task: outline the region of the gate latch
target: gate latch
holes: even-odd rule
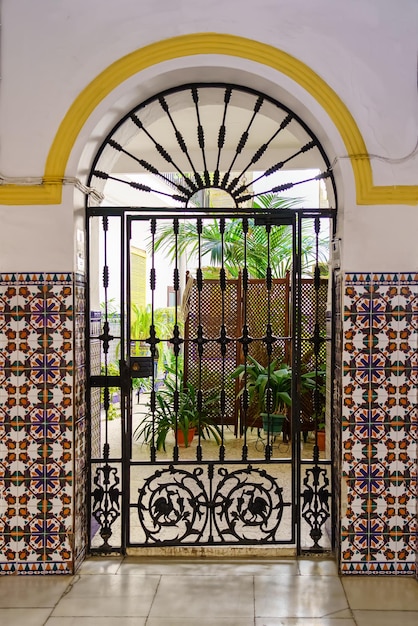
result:
[[[139,356],[135,357],[130,357],[129,362],[129,372],[131,378],[142,378],[151,377],[153,373],[154,363],[152,356]]]

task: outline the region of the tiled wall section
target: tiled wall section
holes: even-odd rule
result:
[[[79,536],[75,536],[74,517],[83,510],[83,502],[74,502],[74,487],[73,483],[75,450],[80,460],[85,456],[85,415],[83,383],[84,345],[84,286],[71,274],[0,275],[0,572],[29,574],[56,573],[71,573],[75,562],[85,551],[85,529],[79,531]],[[76,466],[78,482],[83,481],[81,464]],[[76,369],[74,358],[79,359]],[[74,378],[74,372],[79,366],[78,373]]]
[[[84,284],[74,275],[0,275],[0,573],[70,573],[85,554],[87,529],[84,496],[86,488],[86,416],[84,398]],[[343,422],[342,426],[343,472],[347,489],[348,508],[342,520],[341,568],[346,573],[414,573],[417,548],[417,487],[418,277],[414,275],[346,275],[345,286],[343,336],[344,367],[343,374]]]
[[[343,338],[343,421],[342,425],[343,475],[346,484],[348,508],[342,519],[341,568],[344,573],[364,573],[413,574],[416,567],[417,537],[417,399],[418,365],[417,341],[418,327],[418,274],[381,274],[372,273],[345,276]]]
[[[88,433],[86,405],[86,356],[85,339],[86,329],[85,306],[86,292],[84,278],[77,275],[75,280],[74,339],[74,425],[74,514],[74,569],[76,570],[85,557],[88,543],[88,537],[87,500],[86,496],[88,487],[88,451],[87,447]]]

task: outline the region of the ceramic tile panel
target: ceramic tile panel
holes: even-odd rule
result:
[[[75,393],[74,359],[75,354],[74,303],[74,278],[72,274],[0,274],[0,379],[2,390],[0,413],[0,506],[2,522],[0,529],[0,572],[31,574],[56,573],[69,573],[73,571],[74,499],[74,422],[81,396]],[[78,348],[78,359],[83,349],[82,343]]]
[[[341,568],[344,573],[370,573],[412,574],[416,567],[417,539],[416,509],[417,505],[417,352],[418,276],[414,274],[382,273],[371,272],[346,276],[343,302],[344,312],[343,328],[342,473],[347,489],[348,508],[342,520],[341,545]]]
[[[75,336],[74,349],[76,366],[74,380],[74,400],[75,404],[74,421],[74,505],[74,569],[76,570],[83,560],[86,553],[88,542],[87,500],[86,496],[87,490],[88,468],[87,431],[86,384],[85,322],[85,309],[86,287],[83,277],[77,276],[75,286],[75,319],[74,326]]]
[[[71,275],[13,274],[0,276],[0,522],[0,572],[29,574],[68,573],[84,558],[87,541],[85,499],[87,468],[85,381],[84,312],[85,284]],[[412,574],[416,568],[417,538],[417,389],[418,277],[414,275],[365,273],[346,277],[343,303],[342,364],[342,421],[341,425],[342,471],[347,493],[347,509],[342,520],[340,544],[342,572]],[[99,342],[93,339],[90,352],[92,370],[100,366]],[[96,388],[91,400],[91,415],[99,410],[99,396]],[[100,316],[97,312],[90,321],[94,336],[95,325],[100,333]]]

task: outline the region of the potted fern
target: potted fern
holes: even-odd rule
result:
[[[198,389],[190,382],[184,383],[180,375],[177,380],[173,372],[169,371],[162,387],[155,392],[155,407],[152,411],[150,404],[144,418],[135,430],[134,435],[135,439],[149,445],[154,445],[157,449],[166,451],[166,441],[169,433],[174,432],[177,444],[188,447],[191,443],[195,434],[199,433],[203,439],[212,437],[219,446],[221,439],[221,430],[211,417],[217,407],[217,394],[213,393],[205,394],[200,409],[198,407]]]
[[[279,434],[282,430],[284,422],[287,418],[287,409],[291,404],[292,370],[286,363],[280,363],[278,359],[271,361],[266,367],[249,355],[248,362],[237,367],[232,375],[236,379],[241,381],[242,387],[237,396],[242,397],[247,390],[249,401],[257,403],[263,423],[263,429],[273,434]]]

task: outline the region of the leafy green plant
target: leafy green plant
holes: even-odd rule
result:
[[[203,397],[201,410],[198,409],[198,390],[191,382],[183,383],[182,376],[175,376],[174,372],[170,371],[162,388],[155,392],[155,408],[153,412],[149,403],[147,413],[134,432],[134,438],[150,445],[155,445],[158,450],[166,450],[166,440],[169,433],[179,431],[183,434],[185,446],[188,447],[188,429],[195,428],[203,439],[213,437],[219,446],[221,439],[221,432],[219,428],[213,421],[210,414],[217,402],[216,392]]]
[[[106,302],[101,302],[100,305],[103,319],[105,316],[109,322],[120,322],[120,311],[114,298],[112,298]]]
[[[248,363],[239,365],[232,374],[232,378],[239,378],[243,385],[238,395],[240,398],[247,391],[249,396],[249,400],[257,402],[260,411],[272,413],[284,413],[287,407],[291,405],[292,372],[290,367],[277,359],[265,366],[252,357],[248,355]]]
[[[326,396],[326,369],[322,367],[317,370],[305,373],[302,377],[306,380],[310,380],[310,388],[312,391],[312,416],[316,423],[319,430],[325,430]]]
[[[233,378],[239,378],[242,384],[242,388],[239,392],[238,397],[242,396],[245,390],[248,392],[250,401],[255,401],[261,411],[272,413],[285,413],[287,407],[291,406],[292,402],[291,394],[292,388],[292,368],[287,364],[282,362],[278,359],[273,360],[267,365],[262,364],[249,355],[247,364],[240,364],[235,370],[232,375]],[[301,393],[311,390],[315,390],[315,377],[319,374],[314,372],[308,372],[301,375]]]
[[[236,278],[244,266],[244,257],[246,253],[246,263],[250,277],[261,278],[265,277],[267,266],[267,257],[266,253],[268,236],[265,227],[255,225],[255,220],[251,217],[248,222],[247,249],[245,254],[243,243],[243,235],[241,219],[226,219],[225,232],[221,234],[219,219],[205,220],[201,234],[197,234],[196,225],[192,220],[183,220],[179,226],[179,235],[175,242],[172,233],[172,225],[166,224],[159,227],[155,241],[155,250],[162,250],[172,259],[177,254],[185,254],[191,259],[200,246],[201,257],[209,259],[210,265],[219,268],[223,262],[224,267],[229,276]],[[291,268],[293,260],[293,238],[291,226],[285,225],[277,225],[270,231],[270,264],[273,278],[284,277]],[[302,225],[302,272],[309,275],[315,258],[316,240],[311,224],[306,219]],[[253,204],[254,210],[276,209],[279,216],[281,209],[289,209],[300,203],[301,198],[285,198],[275,193],[267,193],[257,197]],[[328,253],[329,241],[327,236],[320,240],[319,251],[321,260],[326,261]]]

